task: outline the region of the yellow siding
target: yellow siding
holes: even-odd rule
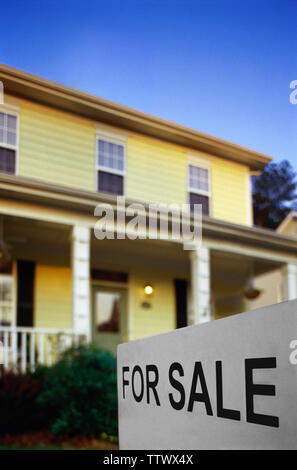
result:
[[[161,333],[172,330],[176,327],[175,298],[173,279],[163,273],[153,272],[142,272],[136,274],[132,274],[130,282],[131,294],[131,306],[130,315],[132,315],[130,329],[130,333],[133,339]],[[144,294],[144,286],[148,281],[155,287],[154,292],[151,298],[147,298]],[[148,302],[152,305],[149,309],[142,306],[143,302]]]
[[[278,303],[284,300],[283,297],[283,274],[281,269],[279,269],[260,276],[256,277],[254,281],[256,288],[260,290],[260,296],[252,302],[252,308],[254,309]]]
[[[156,140],[140,136],[130,136],[127,140],[127,170],[126,193],[128,198],[149,202],[158,203],[162,202],[168,204],[176,203],[180,205],[186,202],[186,186],[187,162],[185,150],[173,145]]]
[[[92,191],[95,187],[95,125],[92,121],[24,100],[20,100],[20,128],[18,173],[23,176],[35,178],[50,182]],[[126,197],[140,201],[181,205],[187,202],[187,149],[155,139],[131,133],[127,138],[127,169],[125,185]],[[209,163],[211,170],[212,196],[212,217],[240,224],[250,224],[250,210],[248,196],[248,170],[246,166],[205,154],[205,160]]]
[[[20,110],[19,167],[18,173],[23,176],[35,178],[58,184],[70,186],[88,190],[94,190],[95,184],[95,130],[94,125],[91,121],[73,116],[69,114],[26,101],[21,101]]]
[[[34,326],[42,328],[58,328],[65,329],[72,328],[71,303],[71,272],[70,268],[62,267],[55,267],[37,264],[35,269],[34,310]]]
[[[297,235],[297,222],[296,218],[292,218],[289,222],[285,227],[282,231],[281,229],[281,234],[289,235],[292,236]]]
[[[245,225],[249,223],[249,210],[250,210],[248,198],[248,167],[219,158],[212,159],[211,170],[212,198],[212,214],[214,218]]]

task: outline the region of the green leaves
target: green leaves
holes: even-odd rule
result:
[[[295,178],[296,174],[288,161],[284,161],[277,163],[272,162],[265,167],[261,175],[253,178],[253,195],[254,217],[255,224],[259,226],[275,229],[286,216],[297,201],[296,184]]]
[[[116,377],[116,359],[108,352],[99,350],[91,346],[81,346],[66,352],[61,360],[51,368],[44,368],[36,371],[37,376],[42,377],[42,391],[38,399],[39,403],[49,407],[53,410],[51,424],[52,432],[58,436],[73,435],[99,436],[103,432],[110,435],[117,435],[117,400]]]

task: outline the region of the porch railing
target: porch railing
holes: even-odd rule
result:
[[[68,348],[86,343],[86,336],[75,332],[71,330],[39,328],[17,327],[10,327],[0,326],[0,335],[2,363],[5,372],[11,370],[17,373],[24,373],[28,371],[34,371],[37,365],[51,365],[58,360],[63,352]]]

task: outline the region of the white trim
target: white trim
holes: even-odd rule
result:
[[[119,170],[110,168],[103,165],[98,165],[97,163],[96,168],[97,171],[102,171],[108,173],[117,175],[122,176],[126,176],[126,171],[124,170]]]
[[[125,197],[126,193],[126,139],[123,135],[115,133],[110,132],[100,128],[100,133],[99,128],[96,129],[95,144],[95,191],[97,192],[99,191],[98,178],[98,172],[101,171],[108,173],[117,175],[122,176],[123,180],[123,194],[120,195]],[[99,164],[98,159],[98,141],[101,140],[117,145],[121,145],[123,148],[123,170],[119,170],[107,167]]]
[[[8,114],[16,117],[16,144],[14,145],[8,144],[1,142],[0,143],[0,147],[15,151],[15,170],[14,174],[17,175],[19,174],[19,144],[20,124],[19,107],[14,104],[6,103],[2,104],[0,104],[0,112],[3,112],[4,114]]]
[[[209,212],[208,215],[212,217],[212,196],[211,173],[211,166],[209,161],[204,161],[199,157],[197,157],[192,154],[188,155],[187,168],[187,203],[190,204],[190,193],[192,193],[208,197]],[[190,165],[202,169],[207,170],[208,174],[208,191],[190,187],[190,173],[189,169]]]
[[[205,246],[213,250],[237,254],[249,257],[260,261],[262,260],[266,260],[282,264],[287,262],[288,263],[294,263],[297,257],[293,256],[291,257],[286,255],[282,255],[270,250],[271,249],[266,250],[262,248],[256,248],[256,245],[249,247],[247,244],[224,241],[215,241],[210,239],[204,238],[203,242]],[[277,269],[277,266],[274,266],[273,269]]]
[[[72,284],[72,319],[73,329],[78,333],[86,335],[89,340],[91,331],[90,308],[90,229],[83,225],[75,225],[72,227],[71,240],[71,262]]]
[[[192,311],[190,317],[191,324],[204,323],[211,320],[211,284],[210,261],[210,251],[204,244],[204,246],[190,252],[191,281]]]
[[[283,271],[283,292],[284,300],[286,301],[293,300],[297,298],[297,266],[294,264],[289,263],[284,266]]]

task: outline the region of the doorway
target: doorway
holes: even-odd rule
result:
[[[127,326],[127,306],[126,304],[127,292],[125,288],[113,287],[97,285],[93,285],[92,294],[93,302],[92,300],[93,307],[92,311],[93,315],[92,328],[92,339],[94,344],[101,349],[107,350],[116,355],[116,349],[118,344],[121,343],[126,336]]]

